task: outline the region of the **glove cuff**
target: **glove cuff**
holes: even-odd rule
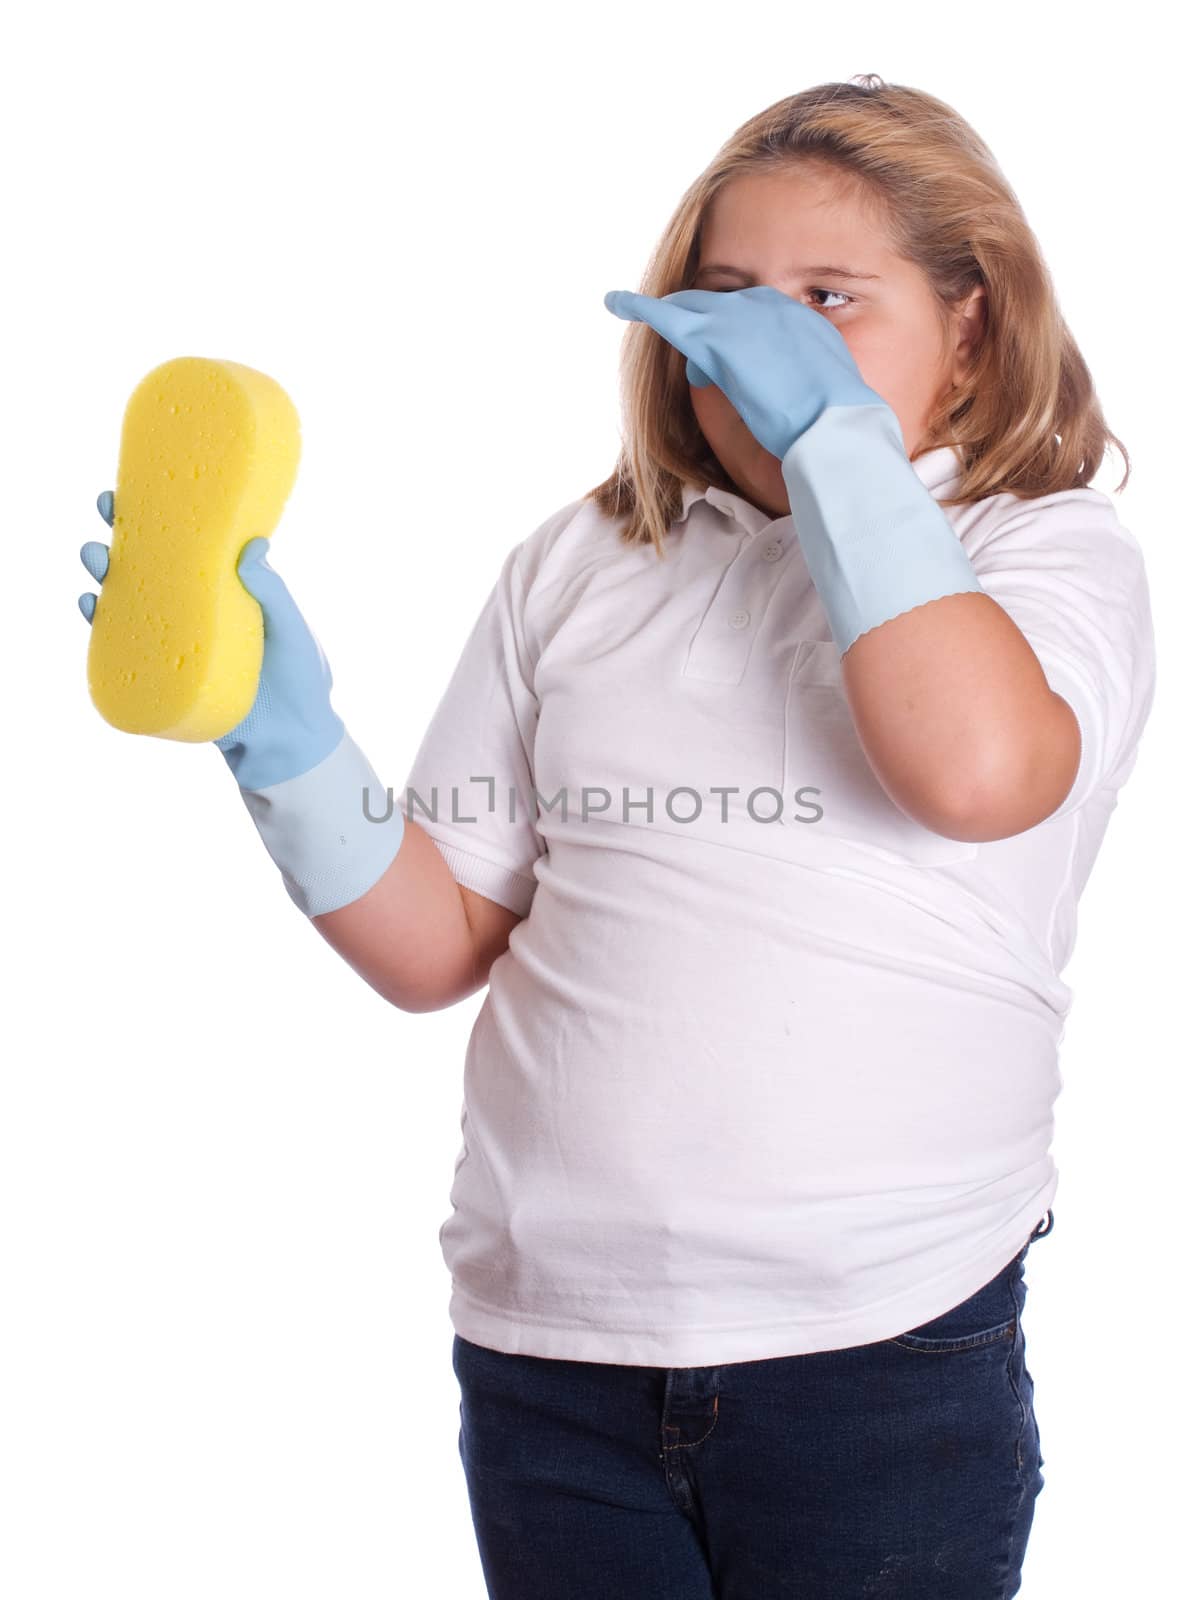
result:
[[[781,462],[799,541],[811,575],[827,613],[840,657],[863,632],[928,601],[954,593],[983,592],[971,563],[944,512],[913,470],[895,414],[887,405],[829,406],[787,451]]]
[[[338,743],[319,764],[291,779],[252,789],[239,790],[267,850],[281,872],[288,893],[303,914],[312,917],[354,902],[378,881],[397,854],[404,834],[404,817],[362,751],[345,730]]]

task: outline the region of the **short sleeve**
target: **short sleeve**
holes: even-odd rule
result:
[[[1026,501],[1015,501],[970,553],[979,584],[1013,619],[1036,654],[1050,688],[1068,703],[1077,718],[1081,742],[1080,764],[1069,793],[1046,821],[1072,814],[1102,788],[1117,789],[1128,775],[1152,704],[1156,677],[1156,656],[1147,578],[1142,551],[1131,533],[1120,524],[1113,503],[1099,491],[1083,488]]]
[[[534,688],[534,666],[526,636],[528,600],[553,539],[567,526],[583,502],[575,501],[557,512],[510,552],[482,608],[424,736],[396,804],[433,839],[457,882],[525,917],[536,889],[534,865],[547,848],[535,825],[534,743],[539,707]]]

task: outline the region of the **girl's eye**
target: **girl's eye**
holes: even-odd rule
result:
[[[841,292],[814,287],[806,290],[806,294],[833,296],[844,303],[840,305],[828,305],[817,308],[836,311],[843,309],[848,305],[853,303],[853,298]],[[719,286],[715,292],[734,292],[734,286]]]

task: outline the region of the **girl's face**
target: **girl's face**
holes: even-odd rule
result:
[[[984,312],[984,291],[979,285],[957,311],[956,345],[943,357],[936,301],[920,269],[892,252],[860,200],[838,192],[828,176],[807,170],[740,176],[729,181],[712,199],[700,234],[699,268],[688,287],[716,291],[768,284],[828,317],[842,334],[865,383],[885,399],[897,417],[910,459],[922,439],[933,405],[948,386],[960,379]],[[717,458],[748,501],[774,516],[789,515],[790,508],[780,460],[758,442],[718,385],[688,389],[699,427]]]

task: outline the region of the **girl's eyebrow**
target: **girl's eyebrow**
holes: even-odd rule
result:
[[[832,265],[812,265],[793,269],[793,276],[799,277],[817,275],[862,280],[879,280],[881,275]],[[696,269],[698,273],[713,271],[725,272],[746,278],[752,275],[740,269],[720,263],[709,263]],[[791,276],[787,271],[786,276]]]

